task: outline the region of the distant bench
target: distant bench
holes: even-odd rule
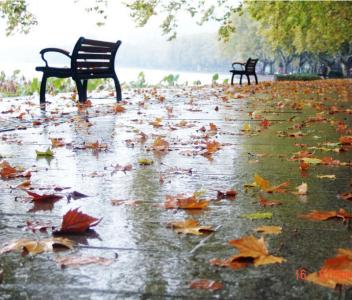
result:
[[[258,59],[253,59],[249,58],[246,63],[235,62],[231,65],[233,69],[229,71],[232,73],[231,84],[232,86],[233,84],[234,76],[236,75],[240,75],[240,83],[242,86],[242,79],[243,75],[246,75],[248,83],[249,86],[250,84],[250,77],[248,76],[253,75],[255,78],[256,84],[258,84],[258,81],[255,69],[258,61]],[[242,68],[240,69],[236,69],[236,65],[238,65]]]
[[[76,43],[71,56],[68,51],[56,48],[46,48],[40,51],[41,56],[45,63],[45,67],[36,67],[37,71],[43,72],[43,75],[40,90],[40,103],[45,103],[45,95],[47,78],[52,77],[65,78],[72,77],[76,84],[80,102],[83,102],[87,100],[87,87],[89,79],[106,78],[112,78],[114,81],[116,92],[116,98],[119,102],[122,98],[121,91],[121,87],[114,68],[116,52],[121,44],[121,41],[117,41],[116,43],[87,39],[81,36]],[[44,56],[46,52],[55,52],[63,54],[71,59],[71,68],[64,68],[50,67]]]

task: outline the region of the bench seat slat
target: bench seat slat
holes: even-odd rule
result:
[[[108,60],[112,59],[112,56],[108,54],[91,54],[85,53],[83,54],[78,54],[76,58],[79,59],[91,59],[104,60]]]
[[[111,53],[111,49],[109,48],[100,47],[96,46],[81,46],[79,50],[79,54],[82,54],[82,52],[93,53]]]
[[[109,62],[90,62],[92,61],[81,62],[79,61],[75,63],[75,64],[77,68],[90,68],[101,67],[105,67],[109,68],[111,67],[111,63]]]
[[[83,45],[102,46],[100,47],[112,48],[117,44],[115,43],[114,43],[102,41],[93,40],[89,39],[85,39],[82,44]]]

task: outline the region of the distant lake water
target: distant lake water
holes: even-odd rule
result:
[[[166,76],[170,74],[177,75],[178,73],[179,77],[177,83],[182,84],[187,83],[192,86],[195,81],[199,81],[203,84],[209,84],[212,82],[212,78],[215,73],[219,74],[218,82],[221,83],[227,78],[230,82],[231,77],[231,73],[209,72],[195,72],[172,70],[145,69],[141,68],[136,68],[116,67],[116,72],[121,83],[122,82],[127,82],[136,81],[140,72],[144,72],[146,83],[149,84],[156,84],[160,82]],[[10,76],[14,70],[19,69],[24,76],[29,79],[36,77],[41,79],[42,73],[40,72],[36,72],[35,69],[36,65],[31,63],[18,65],[2,63],[0,63],[0,71],[5,71],[6,75]],[[259,76],[259,81],[266,80],[272,80],[272,76]],[[239,76],[235,76],[235,82],[239,83]],[[242,82],[246,83],[246,78],[244,78]],[[254,79],[251,75],[251,81],[254,80]]]

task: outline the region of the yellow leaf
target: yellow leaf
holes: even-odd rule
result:
[[[255,229],[255,231],[265,234],[280,234],[282,231],[282,227],[278,226],[264,226],[266,225],[259,227]]]

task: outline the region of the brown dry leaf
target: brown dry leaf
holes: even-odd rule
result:
[[[206,149],[204,153],[202,155],[206,156],[210,156],[216,152],[221,149],[221,144],[219,142],[215,141],[209,141],[205,143],[206,145]]]
[[[210,129],[211,130],[209,130],[211,134],[216,134],[218,130],[217,126],[213,123],[210,123],[209,125]]]
[[[212,226],[199,226],[199,223],[195,220],[186,220],[182,221],[175,221],[168,223],[168,227],[174,228],[177,233],[190,234],[197,235],[201,235],[213,232]]]
[[[57,147],[61,147],[65,146],[65,142],[64,142],[63,138],[51,138],[52,147],[54,148]]]
[[[123,106],[119,104],[115,104],[115,106],[113,108],[113,112],[116,113],[122,113],[126,111],[126,108]]]
[[[283,202],[275,201],[271,201],[265,198],[260,194],[259,197],[259,202],[260,206],[266,207],[267,206],[275,206],[283,204],[281,203]]]
[[[309,219],[309,220],[318,221],[322,221],[327,220],[333,218],[340,218],[344,221],[346,221],[346,219],[350,219],[352,218],[352,214],[348,214],[344,209],[340,209],[339,211],[320,211],[314,210],[307,214],[301,215],[299,215],[300,218]]]
[[[103,150],[108,148],[107,144],[99,143],[101,142],[97,141],[94,143],[85,143],[85,148],[96,150]]]
[[[22,252],[22,254],[29,254],[33,255],[38,254],[44,252],[53,252],[55,249],[60,248],[73,249],[74,242],[66,238],[51,238],[40,240],[34,240],[22,239],[15,241],[4,247],[0,249],[0,255],[4,253],[11,252]]]
[[[338,249],[338,253],[336,257],[330,258],[325,260],[322,268],[317,272],[312,273],[307,276],[305,280],[327,287],[332,288],[336,288],[336,285],[352,285],[352,249]]]
[[[211,259],[210,264],[219,266],[223,266],[228,267],[234,269],[239,269],[247,266],[251,264],[255,266],[276,263],[281,263],[287,261],[283,258],[270,255],[268,251],[263,237],[259,239],[253,236],[246,236],[242,238],[235,240],[230,240],[229,243],[240,251],[239,255],[235,255],[226,260],[216,259]]]
[[[217,200],[226,199],[230,200],[234,200],[236,197],[237,193],[238,192],[232,189],[226,191],[225,192],[219,191],[217,191]]]
[[[153,150],[161,152],[165,152],[169,150],[169,143],[167,141],[160,137],[157,137],[154,141],[152,147]]]
[[[255,229],[255,231],[265,234],[280,234],[282,231],[282,227],[278,226],[267,226],[263,225],[265,226],[261,226]]]
[[[140,200],[118,200],[114,199],[110,201],[113,206],[126,205],[133,206],[137,206],[141,203],[143,202]]]
[[[29,189],[31,185],[31,184],[30,180],[27,179],[25,180],[16,186],[15,187],[15,188],[24,189]]]
[[[0,174],[1,178],[5,179],[14,178],[17,176],[17,172],[16,168],[12,167],[7,161],[4,160],[0,162]]]
[[[202,209],[207,207],[210,201],[206,200],[198,200],[195,195],[193,195],[189,197],[187,197],[181,194],[174,196],[166,195],[166,199],[164,205],[165,209],[173,209],[177,208],[186,209]]]
[[[352,192],[343,192],[345,193],[340,193],[339,195],[341,199],[346,200],[352,201]]]
[[[342,136],[339,138],[339,142],[344,145],[351,145],[352,143],[352,136]]]
[[[213,280],[203,279],[195,279],[197,280],[194,280],[189,284],[189,288],[196,289],[203,289],[216,291],[215,290],[223,289],[224,287],[224,286],[221,282]]]
[[[289,184],[289,182],[284,182],[276,186],[270,187],[269,188],[265,190],[268,193],[283,193],[287,192],[287,188]]]
[[[155,120],[148,123],[151,125],[156,128],[162,127],[163,125],[161,124],[162,120],[162,118],[155,118]]]
[[[66,256],[64,257],[57,257],[55,260],[58,265],[62,268],[69,267],[79,267],[83,265],[94,264],[102,265],[106,266],[112,264],[113,260],[102,257],[86,256]]]

